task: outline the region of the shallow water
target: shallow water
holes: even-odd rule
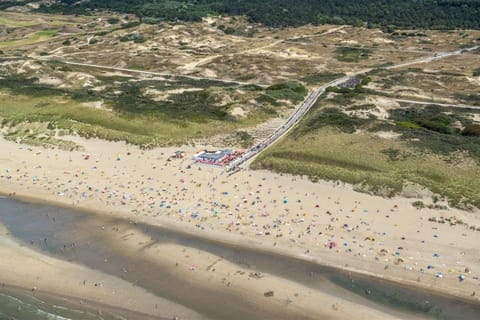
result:
[[[151,238],[153,243],[173,243],[186,247],[193,248],[217,255],[235,264],[248,267],[254,270],[279,276],[344,299],[365,305],[402,318],[412,318],[466,320],[480,320],[480,304],[467,303],[461,300],[404,287],[393,283],[365,276],[348,274],[344,272],[305,261],[276,254],[254,250],[245,247],[233,246],[140,223],[134,224],[128,220],[109,218],[97,215],[49,206],[27,204],[9,199],[0,199],[0,222],[6,226],[14,237],[40,251],[111,274],[142,287],[159,296],[194,310],[210,319],[273,319],[290,318],[294,315],[264,309],[260,306],[249,304],[235,296],[202,287],[194,287],[166,269],[139,255],[129,255],[102,236],[102,228],[137,229]],[[127,268],[128,273],[123,272]],[[31,319],[27,317],[19,319]]]
[[[90,310],[82,310],[76,307],[63,305],[59,302],[55,302],[30,295],[12,289],[0,288],[0,320],[74,320],[78,319],[87,320],[125,320],[124,317],[114,315],[109,313]]]

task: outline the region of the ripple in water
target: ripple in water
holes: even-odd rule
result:
[[[77,309],[50,303],[37,298],[21,294],[0,292],[0,320],[83,320],[119,320],[124,319],[107,314],[104,315],[96,314],[90,311]]]

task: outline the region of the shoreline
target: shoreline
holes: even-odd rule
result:
[[[253,243],[251,239],[243,239],[241,236],[237,239],[233,239],[217,234],[218,235],[209,234],[209,235],[194,233],[195,229],[189,228],[184,228],[163,222],[154,226],[182,235],[200,239],[232,247],[237,247],[274,256],[279,256],[306,262],[344,274],[353,274],[358,277],[363,277],[372,280],[379,279],[387,283],[392,283],[396,285],[410,290],[423,291],[444,297],[448,299],[454,299],[461,300],[468,303],[480,304],[480,300],[469,295],[458,295],[447,292],[447,288],[442,290],[436,289],[431,286],[424,283],[393,277],[383,276],[367,270],[343,266],[339,264],[323,262],[315,258],[308,258],[285,248],[267,248],[261,244]],[[25,195],[20,195],[10,196],[5,194],[3,190],[0,190],[0,194],[7,198],[26,203],[44,205],[63,208],[81,212],[93,215],[109,215],[108,212],[103,212],[99,210],[70,206],[66,204]],[[138,221],[131,221],[136,224]]]
[[[55,304],[62,304],[62,307],[71,308],[76,308],[90,312],[107,312],[115,316],[126,317],[134,316],[137,320],[168,320],[171,318],[156,316],[127,309],[117,306],[109,305],[95,301],[86,299],[81,299],[79,303],[77,298],[72,296],[68,296],[62,293],[55,293],[42,290],[37,290],[33,293],[31,289],[24,287],[15,285],[11,285],[7,283],[2,283],[0,286],[0,293],[14,294],[15,295],[20,294],[26,296],[35,296],[44,302],[55,302]]]
[[[11,236],[10,232],[4,225],[0,223],[0,254],[2,258],[0,262],[0,293],[4,287],[20,288],[26,293],[26,297],[34,297],[38,294],[52,295],[55,300],[67,299],[67,305],[77,305],[82,309],[86,301],[94,310],[97,306],[101,309],[107,309],[115,314],[114,310],[124,310],[131,314],[144,314],[146,319],[171,319],[176,316],[184,319],[207,320],[195,311],[164,298],[156,295],[121,278],[90,267],[83,264],[74,262],[33,247],[25,243],[20,239]]]

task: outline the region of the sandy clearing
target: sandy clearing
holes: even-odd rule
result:
[[[374,134],[383,139],[396,139],[402,135],[402,134],[391,131],[379,131]]]
[[[163,90],[163,91],[152,88],[147,88],[144,90],[144,94],[152,97],[152,100],[157,101],[167,101],[170,96],[176,94],[181,94],[185,92],[192,92],[201,91],[204,89],[198,88],[185,88],[169,90]]]
[[[54,86],[58,86],[64,83],[62,79],[51,76],[45,76],[45,75],[38,78],[38,83],[41,84],[45,84]]]
[[[245,110],[244,110],[240,107],[236,107],[232,109],[230,113],[231,113],[232,116],[238,117],[242,117],[246,116],[246,114]]]

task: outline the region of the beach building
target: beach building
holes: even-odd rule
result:
[[[217,165],[224,166],[231,162],[234,159],[243,153],[242,151],[238,151],[226,149],[222,150],[212,151],[205,150],[195,155],[192,159],[199,163]]]

